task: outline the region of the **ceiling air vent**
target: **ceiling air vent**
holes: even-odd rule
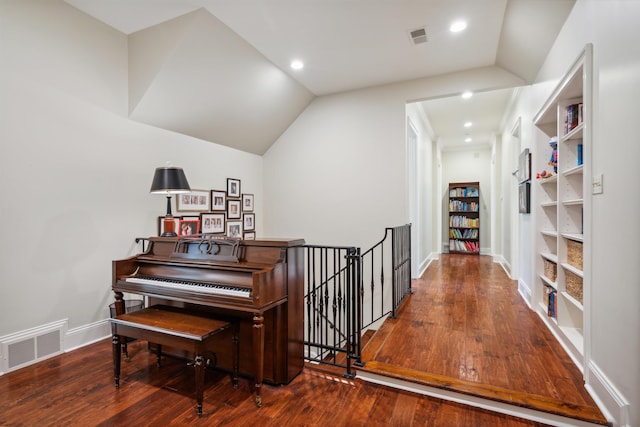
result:
[[[425,28],[421,28],[410,31],[409,34],[414,45],[422,44],[427,42],[427,36]]]

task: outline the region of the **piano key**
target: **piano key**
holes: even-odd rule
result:
[[[148,277],[130,277],[125,279],[125,282],[151,285],[165,287],[173,289],[185,290],[220,295],[234,296],[246,298],[250,298],[251,290],[239,287],[235,287],[219,284],[213,284],[198,282],[194,282]]]

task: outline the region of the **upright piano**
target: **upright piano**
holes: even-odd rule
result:
[[[122,314],[125,310],[123,292],[148,296],[149,305],[161,304],[214,313],[224,317],[240,318],[240,375],[255,377],[256,405],[261,406],[261,388],[263,381],[275,385],[289,383],[303,369],[303,279],[303,239],[242,240],[219,238],[212,235],[199,235],[194,237],[154,237],[147,239],[147,248],[142,254],[112,262],[112,288],[115,294],[116,314]],[[229,340],[229,346],[216,346],[216,365],[224,369],[232,370],[231,337],[220,337]],[[165,349],[165,351],[187,357],[178,350]]]

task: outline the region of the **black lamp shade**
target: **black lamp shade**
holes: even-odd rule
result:
[[[155,171],[150,191],[152,193],[166,194],[185,193],[190,191],[190,187],[182,168],[174,167],[158,167]]]

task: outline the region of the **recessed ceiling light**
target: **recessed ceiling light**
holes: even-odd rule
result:
[[[468,127],[467,128],[472,126],[472,122],[465,122],[464,125],[464,127]]]
[[[472,142],[472,138],[471,137],[467,137],[466,139],[465,137],[465,142],[467,143]]]
[[[467,92],[463,92],[461,96],[462,96],[463,99],[468,99],[472,97],[473,96],[473,92],[469,91],[465,91]]]
[[[298,60],[293,60],[290,65],[292,69],[297,70],[299,70],[303,68],[304,67],[304,63],[302,61]]]
[[[462,20],[458,20],[458,21],[453,22],[450,27],[450,31],[454,33],[460,32],[466,29],[467,25],[466,21]]]

